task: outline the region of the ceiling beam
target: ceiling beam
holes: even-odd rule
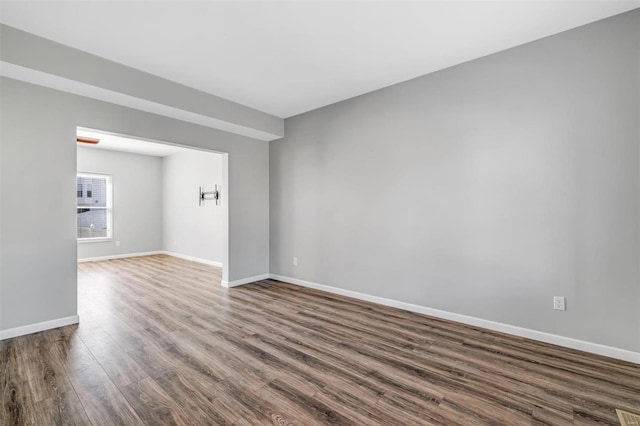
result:
[[[268,141],[284,137],[284,120],[280,118],[216,96],[105,59],[5,25],[0,24],[0,75],[19,80],[113,103],[257,139]]]

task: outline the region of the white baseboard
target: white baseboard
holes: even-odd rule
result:
[[[148,252],[144,252],[123,254],[115,255],[101,256],[97,257],[83,258],[77,260],[78,263],[100,261],[116,259],[136,257],[155,255],[160,254],[164,254],[164,251],[152,251]]]
[[[262,280],[268,279],[272,276],[269,274],[261,274],[263,275],[259,275],[242,279],[229,282],[230,281],[222,281],[221,283],[222,287],[230,288],[242,285],[251,283]]]
[[[270,273],[270,278],[277,280],[324,291],[357,299],[431,316],[504,333],[591,353],[640,364],[640,353],[604,345],[538,331],[488,320],[440,310],[352,291]]]
[[[160,253],[174,257],[209,265],[219,267],[223,267],[223,264],[221,262],[213,261],[192,256],[180,254],[178,253],[166,251],[161,251]]]
[[[41,322],[5,330],[0,330],[0,340],[3,340],[21,336],[38,332],[47,330],[78,323],[80,318],[77,314],[72,316],[66,317],[48,321]]]
[[[77,259],[79,260],[76,261],[80,263],[85,262],[91,262],[108,260],[117,259],[137,257],[148,256],[154,255],[163,254],[183,259],[200,263],[219,267],[223,266],[221,262],[213,261],[196,257],[163,250],[158,251],[154,251],[134,253],[123,254],[103,256]]]

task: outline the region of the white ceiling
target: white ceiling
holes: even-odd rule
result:
[[[0,22],[56,41],[281,117],[287,117],[528,42],[638,7],[640,1],[475,1],[372,2],[354,1],[312,2],[211,2],[100,1],[82,2],[21,2],[1,1]]]
[[[82,137],[96,138],[100,140],[99,144],[94,145],[78,143],[78,146],[93,149],[100,149],[126,152],[145,155],[163,157],[184,151],[188,151],[189,149],[167,144],[136,139],[101,132],[82,128],[78,128],[77,132],[77,136]]]

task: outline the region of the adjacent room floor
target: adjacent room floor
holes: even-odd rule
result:
[[[544,344],[270,280],[228,290],[220,287],[220,269],[162,255],[79,264],[79,294],[80,324],[0,342],[0,382],[3,391],[0,424],[290,424],[375,424],[398,425],[425,424],[494,424],[517,425],[618,424],[614,408],[640,410],[640,366]]]

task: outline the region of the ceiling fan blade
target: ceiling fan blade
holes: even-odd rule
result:
[[[80,143],[92,144],[94,145],[99,143],[100,139],[87,137],[77,137],[77,142]]]

